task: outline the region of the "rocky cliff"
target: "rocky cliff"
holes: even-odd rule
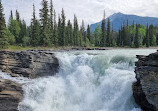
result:
[[[16,77],[20,76],[27,77],[32,79],[37,77],[53,75],[57,73],[59,65],[58,60],[54,55],[52,51],[40,50],[31,50],[29,51],[13,51],[15,52],[9,51],[0,51],[0,69],[1,71],[10,73],[12,77]],[[5,80],[0,78],[0,111],[18,111],[17,107],[22,98],[22,88],[20,84],[13,82],[9,80]]]
[[[137,56],[138,60],[138,62],[136,62],[136,66],[135,70],[137,82],[136,81],[133,85],[133,94],[136,102],[143,110],[144,111],[158,111],[158,52],[151,54],[148,56]]]
[[[49,51],[41,51],[38,50],[34,51],[13,51],[15,52],[9,51],[0,51],[0,70],[4,71],[2,72],[7,72],[12,74],[12,76],[17,76],[16,74],[20,75],[21,76],[32,78],[39,77],[39,76],[54,75],[58,70],[59,65],[58,60],[54,55],[53,52]]]
[[[20,84],[13,82],[9,80],[0,79],[0,111],[19,111],[17,110],[18,104],[21,100],[22,98],[22,88]]]

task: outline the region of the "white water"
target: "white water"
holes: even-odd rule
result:
[[[24,100],[20,103],[19,108],[20,111],[142,111],[135,103],[132,94],[132,83],[137,80],[135,78],[134,67],[134,63],[136,60],[135,56],[139,54],[140,55],[147,55],[156,51],[157,50],[149,50],[145,49],[143,50],[123,50],[93,51],[84,51],[62,52],[56,52],[56,55],[59,60],[60,64],[60,70],[58,74],[54,77],[50,77],[40,78],[35,80],[19,79],[14,79],[20,83],[27,83],[23,86],[24,94]],[[13,79],[8,76],[3,76],[6,74],[0,73],[0,77],[8,79]]]

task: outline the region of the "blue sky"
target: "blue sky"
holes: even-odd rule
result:
[[[74,12],[77,16],[79,20],[79,23],[81,23],[82,19],[84,19],[86,24],[89,24],[97,22],[101,20],[102,18],[104,9],[105,9],[107,18],[111,14],[115,13],[120,12],[127,14],[134,14],[142,16],[145,16],[158,17],[158,0],[54,0],[54,6],[58,14],[59,13],[60,13],[62,8],[66,9],[65,10],[66,15],[67,19],[69,19],[73,20],[74,14]],[[39,8],[41,7],[40,2],[41,4],[41,0],[2,0],[3,6],[4,6],[5,16],[8,22],[8,20],[10,13],[11,8],[15,14],[15,12],[16,8],[19,11],[22,19],[26,19],[25,20],[29,25],[31,17],[32,13],[32,4],[34,3],[36,7],[37,16],[38,18]]]

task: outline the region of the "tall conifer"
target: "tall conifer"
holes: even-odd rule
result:
[[[1,1],[1,0],[0,1],[0,48],[7,48],[8,44],[9,44],[7,40],[6,30],[5,17],[4,19],[3,7]]]

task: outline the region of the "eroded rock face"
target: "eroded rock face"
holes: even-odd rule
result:
[[[158,111],[158,52],[151,54],[148,56],[137,56],[138,60],[138,62],[136,62],[136,66],[135,70],[137,82],[133,84],[133,94],[136,102],[143,110],[144,111]]]
[[[9,80],[0,79],[0,111],[18,111],[18,108],[17,110],[19,102],[22,100],[22,86],[20,84],[13,82]]]
[[[18,75],[26,77],[33,78],[41,76],[54,75],[58,70],[59,65],[58,60],[51,51],[47,51],[41,50],[42,51],[37,50],[34,50],[30,51],[13,51],[15,52],[9,51],[0,51],[0,70],[4,71],[2,72],[6,72],[10,73],[15,76],[14,74],[18,74]]]

